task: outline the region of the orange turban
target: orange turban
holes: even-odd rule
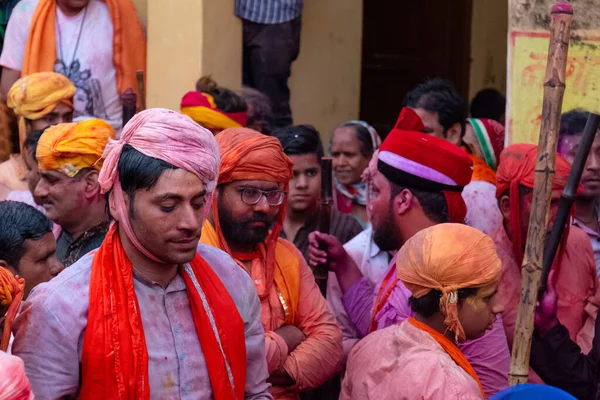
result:
[[[9,91],[7,97],[7,104],[15,113],[18,117],[19,121],[19,138],[21,146],[25,140],[26,132],[25,119],[32,120],[38,120],[53,111],[57,104],[62,103],[73,109],[73,97],[76,92],[76,88],[72,82],[64,75],[52,72],[41,72],[31,74],[20,79],[15,82]]]
[[[72,178],[83,168],[93,168],[99,171],[102,167],[104,150],[110,139],[115,139],[115,133],[112,127],[104,121],[99,119],[88,119],[81,122],[60,124],[47,128],[39,141],[36,154],[39,170],[57,170]]]
[[[0,267],[0,318],[6,315],[3,332],[1,332],[0,341],[0,352],[7,350],[10,339],[12,322],[16,316],[20,304],[24,295],[24,288],[25,284],[24,279],[15,276],[6,268]]]
[[[415,298],[421,298],[433,290],[441,291],[440,308],[445,317],[445,324],[448,329],[455,333],[457,340],[464,341],[466,336],[458,318],[458,290],[466,288],[478,288],[487,286],[499,280],[501,269],[501,262],[497,255],[495,245],[491,238],[478,230],[463,224],[446,223],[436,225],[419,232],[407,241],[399,251],[396,262],[398,279],[402,281]]]
[[[283,183],[286,193],[293,173],[292,168],[293,163],[290,158],[286,156],[278,139],[268,136],[247,128],[233,128],[224,130],[215,136],[221,155],[218,184],[242,180],[258,180]],[[283,202],[280,206],[276,221],[266,243],[266,257],[267,285],[272,284],[276,261],[275,249],[279,235],[281,231],[287,208],[287,193]],[[212,209],[213,220],[218,237],[218,247],[231,254],[226,242],[222,234],[218,217],[218,191],[216,191]]]
[[[510,222],[514,254],[520,264],[523,259],[523,239],[521,233],[521,216],[519,190],[519,186],[533,189],[534,185],[535,171],[535,166],[537,159],[537,146],[530,144],[514,144],[504,149],[500,155],[500,161],[496,175],[497,185],[496,197],[499,198],[503,195],[508,194],[510,198]],[[561,156],[557,154],[556,159],[556,171],[552,187],[552,191],[562,192],[566,184],[570,170],[570,164]],[[564,240],[569,232],[565,231]]]

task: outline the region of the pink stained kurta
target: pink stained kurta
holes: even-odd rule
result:
[[[487,396],[490,396],[508,387],[508,374],[510,366],[510,355],[502,323],[502,319],[499,315],[491,330],[481,338],[460,343],[458,347],[469,361],[478,375]],[[382,281],[374,288],[367,280],[363,278],[351,287],[342,299],[349,317],[361,336],[366,335],[369,329],[375,296],[378,292]],[[395,286],[386,303],[376,316],[378,330],[384,329],[390,326],[402,324],[407,318],[415,315],[409,304],[410,292],[400,280]],[[389,268],[395,268],[395,257],[391,262]]]
[[[491,235],[499,229],[502,225],[502,215],[499,209],[496,197],[496,185],[486,181],[474,180],[465,186],[461,194],[467,207],[467,214],[465,220],[466,224],[479,230],[488,235]]]
[[[38,285],[30,294],[13,326],[15,337],[12,353],[22,359],[36,399],[50,400],[67,398],[72,399],[78,398],[81,381],[81,358],[89,305],[89,286],[94,251],[89,253],[49,282]],[[134,288],[138,301],[148,353],[148,374],[151,400],[176,399],[209,400],[214,398],[205,358],[197,335],[184,279],[179,273],[167,287],[143,279],[134,273]],[[270,400],[267,366],[264,357],[264,331],[260,323],[260,303],[253,284],[248,277],[226,253],[212,247],[200,244],[197,251],[214,270],[231,296],[244,323],[246,351],[246,380],[244,400]]]
[[[379,249],[372,239],[372,227],[369,227],[344,245],[344,248],[355,262],[362,274],[373,287],[382,279],[388,269],[389,257],[388,253]],[[327,289],[327,302],[335,317],[342,331],[344,351],[344,361],[353,347],[361,337],[353,324],[350,320],[344,307],[342,300],[342,291],[334,271],[329,273]]]
[[[9,159],[1,163],[0,164],[0,185],[3,185],[11,190],[28,190],[28,186],[26,178],[26,168],[20,154],[11,154]],[[0,198],[0,200],[4,200],[4,198]]]
[[[405,321],[400,325],[396,325],[371,333],[358,343],[351,352],[348,361],[346,375],[342,385],[340,400],[447,400],[451,399],[472,400],[482,400],[482,395],[476,381],[461,368],[455,362],[430,334]]]
[[[297,327],[303,332],[306,339],[288,355],[288,348],[283,338],[273,332],[285,324],[285,313],[277,293],[277,287],[273,285],[268,297],[261,301],[261,321],[265,331],[266,345],[266,356],[269,374],[283,368],[296,383],[290,387],[271,387],[271,394],[277,399],[299,399],[299,391],[315,388],[320,386],[339,371],[343,357],[342,334],[327,306],[326,302],[316,284],[313,273],[309,268],[300,252],[296,250],[300,266],[300,293],[297,314],[298,323]],[[252,280],[257,284],[266,277],[264,269],[253,268],[251,272]]]
[[[558,276],[555,277],[558,300],[557,316],[561,323],[568,329],[571,339],[576,341],[578,336],[586,341],[578,343],[583,348],[589,349],[591,345],[588,338],[593,338],[593,329],[594,323],[586,324],[586,319],[591,317],[585,312],[586,307],[596,308],[589,302],[596,292],[598,281],[593,253],[588,236],[579,228],[572,226],[570,230]],[[503,226],[492,237],[496,245],[498,255],[502,262],[502,270],[499,293],[504,301],[505,310],[503,314],[503,321],[508,344],[512,348],[518,308],[521,290],[521,267],[517,262],[513,253],[513,245],[507,235]],[[530,382],[540,383],[541,379],[535,374],[530,374]],[[591,333],[582,332],[584,325],[592,329]],[[552,269],[557,269],[555,264]]]

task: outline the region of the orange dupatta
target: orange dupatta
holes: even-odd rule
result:
[[[132,264],[125,253],[115,223],[107,234],[105,240],[94,257],[90,281],[90,302],[82,355],[82,382],[80,399],[108,399],[121,398],[146,400],[150,398],[148,370],[148,355],[138,301],[134,288]],[[233,301],[217,275],[200,255],[196,254],[191,263],[182,269],[181,273],[184,277],[197,334],[205,357],[214,397],[218,400],[244,399],[246,372],[246,360],[244,324]],[[208,304],[208,311],[203,304],[203,300]]]
[[[478,377],[474,369],[464,355],[458,348],[458,347],[449,340],[444,335],[425,324],[417,320],[413,317],[406,319],[410,324],[417,328],[429,333],[432,337],[447,353],[455,362],[459,366],[469,375],[475,380],[478,385],[484,399],[486,398],[484,390]]]
[[[146,68],[146,42],[135,8],[131,0],[105,0],[110,14],[113,26],[113,60],[115,67],[118,93],[123,93],[125,89],[137,87],[137,80],[136,71],[141,70],[145,72]],[[56,0],[40,0],[33,15],[25,50],[23,64],[21,72],[21,78],[36,72],[53,72],[57,57],[56,52],[55,24],[56,20]],[[142,99],[138,95],[138,108]]]
[[[279,297],[281,302],[286,316],[286,324],[296,325],[300,286],[299,260],[294,251],[287,246],[286,243],[278,238],[275,248],[275,270],[273,276],[274,280],[280,295]],[[215,247],[227,252],[229,249],[223,249],[219,244],[219,239],[216,230],[210,222],[206,221],[203,226],[201,238],[202,243]],[[268,289],[271,285],[265,284],[264,290],[256,289],[261,300],[269,296]],[[259,248],[262,258],[253,258],[253,263],[256,261],[262,263],[265,259],[266,249],[262,244]],[[248,272],[246,268],[236,258],[236,262]]]

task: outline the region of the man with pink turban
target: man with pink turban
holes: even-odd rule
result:
[[[264,348],[264,332],[260,322],[260,304],[252,281],[228,255],[217,249],[199,244],[200,235],[218,175],[219,151],[213,135],[186,116],[165,109],[150,109],[136,115],[125,127],[118,141],[112,140],[107,147],[106,156],[99,178],[102,192],[108,194],[110,212],[115,220],[99,249],[86,255],[51,282],[39,286],[28,299],[14,325],[15,337],[13,353],[23,359],[34,393],[41,398],[81,397],[87,399],[127,398],[132,399],[269,399]]]

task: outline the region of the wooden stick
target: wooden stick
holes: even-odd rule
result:
[[[146,95],[144,81],[144,71],[139,69],[136,73],[138,87],[138,91],[140,103],[140,111],[142,111],[146,109]]]
[[[572,207],[576,199],[578,186],[592,145],[595,139],[600,123],[600,115],[591,113],[590,114],[587,121],[564,189],[560,201],[558,209],[553,226],[544,249],[543,258],[543,268],[538,296],[540,301],[546,290],[548,277],[557,251],[570,215]]]
[[[132,88],[127,88],[121,96],[122,107],[123,111],[123,125],[124,127],[135,114],[136,112],[137,94],[134,92]]]
[[[329,234],[330,230],[330,226],[331,210],[333,202],[333,186],[332,163],[332,158],[323,157],[321,161],[322,178],[321,187],[321,203],[319,213],[318,232]],[[327,264],[320,264],[314,268],[315,279],[324,297],[326,296],[327,283],[328,279],[329,268]]]
[[[513,385],[527,382],[529,371],[529,361],[534,321],[535,306],[542,270],[543,252],[549,217],[552,188],[555,172],[557,140],[564,92],[568,50],[573,12],[572,5],[561,0],[552,7],[550,29],[550,41],[544,87],[543,107],[535,175],[532,204],[521,275],[522,277],[521,292],[512,351],[509,385]]]

